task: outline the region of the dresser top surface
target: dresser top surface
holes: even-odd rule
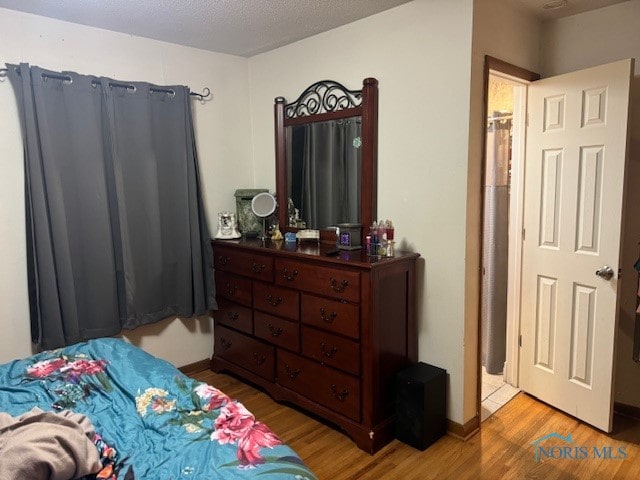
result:
[[[334,264],[345,264],[367,268],[398,262],[412,261],[420,256],[418,253],[396,251],[394,257],[379,257],[367,256],[363,250],[339,250],[337,254],[326,254],[336,248],[334,244],[318,243],[311,241],[295,242],[273,241],[269,239],[263,241],[257,239],[219,240],[213,239],[212,243],[217,246],[224,247],[239,248],[245,250],[249,250],[259,253],[271,254],[287,258],[299,258],[307,260],[311,258]]]

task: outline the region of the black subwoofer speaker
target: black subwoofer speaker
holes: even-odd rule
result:
[[[420,362],[403,370],[396,375],[396,437],[401,441],[422,451],[432,444],[446,433],[446,370],[425,363]]]

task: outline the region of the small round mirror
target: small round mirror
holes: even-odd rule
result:
[[[251,208],[253,213],[257,216],[263,218],[263,230],[261,240],[265,240],[266,231],[265,218],[274,213],[277,204],[274,196],[267,192],[263,192],[254,196],[251,202]]]
[[[276,206],[276,202],[275,197],[271,194],[267,192],[263,192],[254,196],[252,200],[251,205],[252,210],[255,215],[262,218],[267,217],[272,214],[275,210]]]

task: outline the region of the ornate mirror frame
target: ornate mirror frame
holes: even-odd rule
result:
[[[349,90],[338,82],[327,80],[317,82],[307,88],[294,102],[287,104],[283,97],[277,97],[274,104],[276,163],[276,196],[279,207],[278,212],[278,222],[283,230],[289,230],[287,209],[288,201],[287,157],[286,153],[287,149],[286,126],[304,124],[357,116],[361,116],[361,182],[359,223],[363,225],[363,232],[377,217],[377,135],[378,113],[378,81],[374,78],[366,78],[363,82],[362,90]]]

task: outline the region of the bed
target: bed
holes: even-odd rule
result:
[[[83,438],[92,444],[87,451],[98,458],[100,469],[82,478],[119,480],[224,479],[317,479],[292,449],[285,445],[266,425],[259,421],[241,404],[214,387],[189,378],[167,362],[158,359],[120,339],[104,338],[40,353],[29,358],[0,365],[0,413],[0,458],[20,458],[22,463],[34,453],[26,448],[31,443],[48,455],[57,454],[56,449],[68,456],[70,447],[64,443],[74,435],[44,434],[51,421],[57,427],[67,421],[73,429],[82,424],[88,427]],[[19,441],[16,432],[26,432],[29,425],[35,425],[35,441]],[[0,459],[0,478],[12,478],[4,476]],[[78,461],[88,456],[77,453]]]

